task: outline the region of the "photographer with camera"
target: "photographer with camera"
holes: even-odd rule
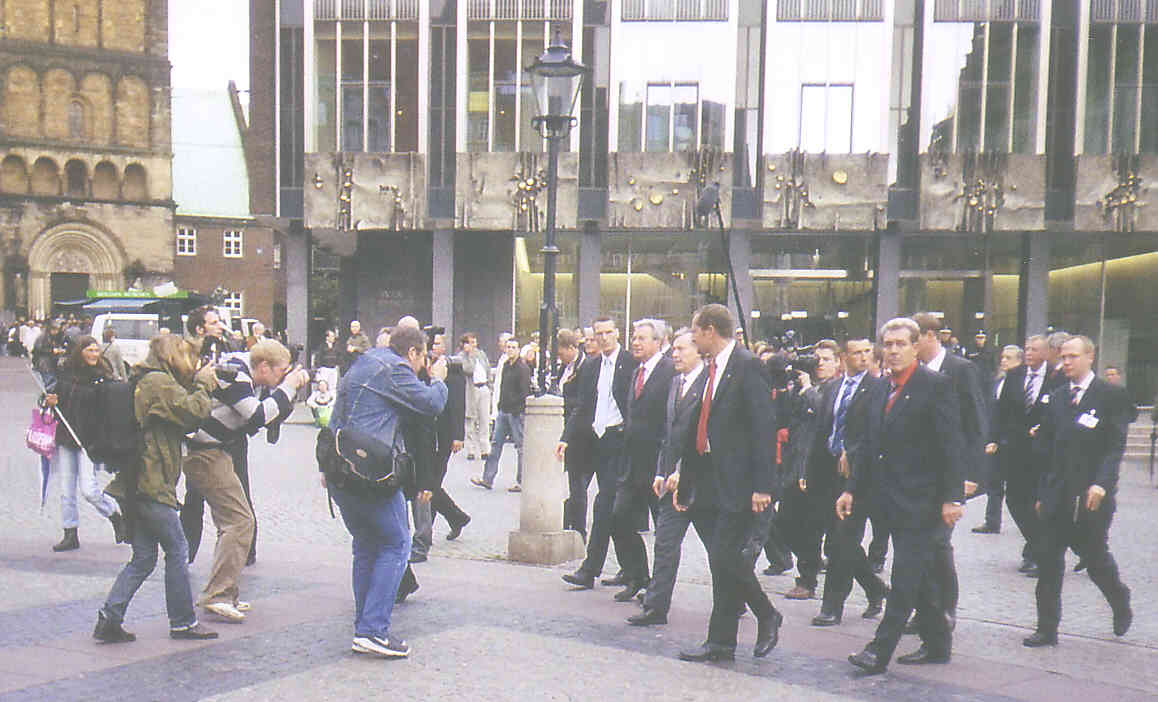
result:
[[[327,480],[327,486],[353,539],[353,589],[355,596],[353,651],[392,658],[409,656],[409,645],[389,631],[393,606],[407,565],[411,543],[404,490],[383,488],[367,489],[356,483]],[[400,325],[392,332],[389,347],[372,349],[359,356],[342,379],[331,426],[336,432],[346,428],[367,434],[390,447],[399,447],[404,423],[415,418],[432,418],[442,412],[447,403],[447,362],[441,358],[429,367],[430,384],[422,383],[417,374],[427,367],[426,340],[420,329]],[[417,463],[417,500],[429,503],[434,491],[433,476],[424,474]]]
[[[294,396],[301,387],[309,382],[309,373],[299,367],[291,368],[291,353],[279,341],[266,338],[257,342],[246,356],[241,354],[228,358],[217,369],[215,386],[211,392],[212,406],[209,415],[187,441],[188,453],[183,464],[187,485],[208,502],[218,535],[210,577],[197,603],[200,607],[231,622],[242,622],[250,606],[239,599],[239,578],[253,544],[255,521],[243,484],[233,464],[233,455],[246,450],[248,437],[262,428],[276,429],[292,413]],[[258,385],[263,389],[259,398]]]

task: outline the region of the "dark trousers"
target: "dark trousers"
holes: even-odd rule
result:
[[[949,652],[951,648],[951,638],[937,581],[934,575],[934,564],[939,544],[949,539],[949,528],[939,521],[934,527],[921,529],[898,529],[891,532],[894,548],[891,582],[892,588],[883,617],[869,646],[878,653],[884,664],[890,660],[902,635],[904,627],[913,611],[917,611],[919,631],[922,640],[931,651],[938,654]]]
[[[669,611],[682,552],[682,544],[689,526],[695,525],[697,534],[707,551],[712,533],[704,530],[711,525],[704,521],[703,511],[692,508],[686,511],[679,511],[674,508],[670,494],[665,494],[659,501],[658,507],[659,517],[657,521],[654,548],[654,561],[651,578],[647,586],[643,607],[665,613]]]
[[[578,531],[586,541],[587,535],[587,499],[589,486],[594,474],[593,470],[587,465],[572,465],[568,463],[567,468],[569,495],[564,504],[564,523],[563,528]]]
[[[781,500],[780,509],[776,516],[777,530],[785,539],[785,543],[796,556],[799,575],[797,583],[806,587],[815,589],[821,562],[821,542],[823,535],[823,518],[819,512],[818,500],[801,491],[796,484],[786,490]]]
[[[187,489],[184,502],[180,510],[180,521],[188,543],[188,562],[193,563],[199,549],[203,530],[205,497],[198,491],[187,483]],[[248,438],[244,436],[237,441],[224,446],[232,461],[233,468],[242,486],[250,510],[254,515],[254,535],[249,549],[248,562],[256,561],[256,541],[257,529],[256,516],[251,497],[248,470]]]
[[[951,540],[953,528],[948,526],[946,537],[937,539],[934,561],[934,576],[937,581],[941,599],[946,612],[955,616],[959,598],[959,581],[955,561],[954,551]]]
[[[611,540],[615,539],[617,558],[621,559],[625,550],[614,530],[614,509],[619,485],[624,469],[624,436],[621,428],[607,429],[602,438],[596,438],[594,451],[595,475],[598,490],[592,508],[593,516],[591,530],[587,545],[587,556],[578,570],[595,578],[601,574]]]
[[[757,515],[749,511],[734,512],[704,510],[703,514],[692,516],[698,532],[707,536],[709,560],[713,592],[713,606],[708,629],[707,642],[731,649],[735,648],[737,642],[739,606],[745,602],[759,620],[776,615],[776,610],[761,587],[753,569],[758,547],[746,555],[744,550],[757,524]]]
[[[435,453],[435,464],[437,472],[437,489],[433,491],[430,505],[432,512],[432,522],[435,515],[441,514],[449,525],[453,528],[464,523],[469,517],[453,500],[445,490],[443,486],[443,482],[448,466],[451,453],[448,451]]]
[[[987,500],[985,516],[985,525],[994,529],[999,529],[1002,521],[1002,506],[1005,496],[1006,486],[1006,482],[1003,476],[999,475],[995,475],[990,481],[987,487]]]
[[[870,564],[884,563],[888,553],[889,545],[889,530],[885,519],[877,513],[870,512],[868,518],[872,531],[872,540],[869,546],[867,556]]]
[[[1031,469],[1027,458],[1025,463],[1016,467],[1009,463],[1004,466],[1006,473],[1005,499],[1012,518],[1026,542],[1022,554],[1024,558],[1034,560],[1034,545],[1041,530],[1041,523],[1034,509],[1036,498],[1035,493],[1038,480],[1037,472]]]
[[[886,585],[874,572],[861,545],[866,527],[866,517],[855,514],[842,520],[832,514],[826,534],[826,545],[829,555],[829,560],[823,592],[821,611],[842,617],[844,604],[851,592],[854,579],[862,587],[870,601],[880,600],[884,595]]]
[[[1114,498],[1106,497],[1097,512],[1089,512],[1082,503],[1079,509],[1076,522],[1073,517],[1073,501],[1060,508],[1058,513],[1046,519],[1035,549],[1039,572],[1036,588],[1037,630],[1047,634],[1056,634],[1061,616],[1061,596],[1066,550],[1071,548],[1082,559],[1092,580],[1115,610],[1124,605],[1129,590],[1121,581],[1116,562],[1108,548],[1108,534],[1115,508]]]
[[[770,566],[775,566],[782,570],[786,570],[792,567],[793,561],[791,552],[781,531],[777,524],[777,518],[770,519],[768,535],[764,545],[764,552]]]

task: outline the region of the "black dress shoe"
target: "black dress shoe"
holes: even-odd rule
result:
[[[1000,534],[1000,528],[987,524],[983,524],[971,529],[972,533],[979,534]]]
[[[470,523],[471,519],[469,515],[466,515],[463,521],[457,524],[452,526],[450,532],[446,535],[446,540],[452,541],[458,538],[466,525]]]
[[[1130,603],[1130,590],[1124,587],[1124,595],[1120,600],[1113,608],[1113,631],[1116,636],[1124,636],[1128,631],[1132,623],[1133,615]]]
[[[409,563],[421,563],[426,562],[428,558],[427,554],[418,552],[413,552],[410,556],[408,560]]]
[[[821,627],[826,627],[839,625],[841,623],[842,619],[841,615],[822,612],[812,618],[811,622],[812,626]]]
[[[870,674],[876,674],[883,673],[886,669],[887,665],[876,652],[868,648],[860,652],[849,656],[848,661],[855,666],[865,671]]]
[[[735,659],[735,653],[733,649],[719,645],[706,642],[693,649],[687,650],[681,650],[678,655],[681,660],[693,662],[732,661]]]
[[[617,602],[625,603],[630,601],[635,598],[638,593],[643,590],[643,586],[635,584],[631,584],[624,587],[624,589],[614,595],[613,599]]]
[[[783,615],[775,609],[769,617],[758,619],[758,628],[757,637],[753,653],[754,657],[764,657],[778,644],[779,630],[783,620]]]
[[[594,588],[594,577],[586,575],[579,570],[571,574],[565,574],[561,577],[563,581],[580,589],[588,590]]]
[[[932,651],[923,643],[916,652],[900,656],[896,659],[898,663],[910,665],[935,664],[942,664],[950,662],[951,656],[949,652],[936,652]]]
[[[641,626],[662,625],[667,624],[667,617],[666,613],[653,609],[645,607],[643,612],[630,616],[626,620],[630,625],[637,626]]]
[[[1035,648],[1049,646],[1056,646],[1058,642],[1058,638],[1056,633],[1050,634],[1039,631],[1035,631],[1033,634],[1023,640],[1024,647]]]
[[[880,580],[881,593],[877,598],[870,597],[868,600],[868,605],[861,615],[863,619],[870,619],[880,615],[883,611],[883,606],[884,600],[890,595],[890,588]]]
[[[600,581],[602,586],[626,586],[628,582],[623,572],[622,571],[613,577],[609,578],[605,578]]]
[[[794,566],[794,564],[790,562],[785,563],[778,563],[770,564],[762,571],[764,575],[775,576],[780,575],[791,570]]]
[[[396,595],[395,604],[402,604],[409,596],[418,591],[420,586],[416,580],[404,580],[400,585]]]

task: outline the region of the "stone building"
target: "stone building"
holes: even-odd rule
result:
[[[48,315],[53,302],[83,297],[87,289],[121,289],[139,280],[143,285],[170,278],[173,265],[173,216],[170,131],[170,66],[167,55],[167,0],[6,0],[0,4],[0,208],[0,239],[4,281],[0,306],[7,314]]]
[[[1158,38],[1158,3],[1121,0],[283,0],[277,4],[251,0],[253,128],[264,136],[253,157],[264,165],[258,195],[288,236],[290,330],[302,341],[309,332],[303,300],[312,246],[341,256],[341,326],[355,316],[371,329],[409,312],[458,332],[473,330],[488,344],[505,328],[524,336],[537,327],[541,289],[545,144],[535,132],[528,66],[556,34],[591,71],[559,166],[559,300],[562,324],[573,325],[606,311],[623,321],[648,316],[683,324],[698,304],[734,300],[715,222],[695,221],[694,206],[706,186],[717,182],[740,301],[754,338],[869,335],[888,317],[922,311],[940,312],[964,343],[985,327],[992,343],[1021,343],[1026,334],[1059,327],[1096,338],[1102,362],[1124,367],[1137,400],[1158,392],[1158,312],[1135,302],[1158,297],[1158,210],[1148,205],[1158,162]]]

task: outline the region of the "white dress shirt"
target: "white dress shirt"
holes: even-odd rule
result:
[[[925,364],[928,369],[938,372],[941,372],[941,368],[944,360],[947,354],[947,350],[943,347],[941,347],[937,355],[927,363]]]
[[[1096,376],[1091,370],[1082,379],[1076,383],[1072,381],[1069,384],[1069,390],[1071,394],[1075,388],[1079,390],[1076,396],[1073,400],[1074,404],[1080,404],[1089,386]]]
[[[713,400],[718,391],[719,386],[723,373],[726,368],[737,342],[733,338],[715,357],[716,376],[712,381],[712,398]]]
[[[613,350],[602,355],[599,375],[597,382],[597,389],[596,406],[593,421],[592,428],[597,437],[602,437],[608,428],[624,424],[623,416],[613,394],[613,386],[616,363],[620,349],[618,345]]]
[[[688,389],[696,380],[704,369],[704,365],[701,361],[691,370],[683,374],[677,399],[677,401],[682,400]]]
[[[662,353],[656,353],[641,365],[643,377],[643,383],[645,384],[663,356]]]
[[[1032,397],[1032,402],[1036,403],[1039,398],[1044,379],[1046,369],[1044,363],[1035,370],[1027,365],[1026,382],[1023,389],[1028,397]],[[1032,386],[1032,395],[1028,394]]]

